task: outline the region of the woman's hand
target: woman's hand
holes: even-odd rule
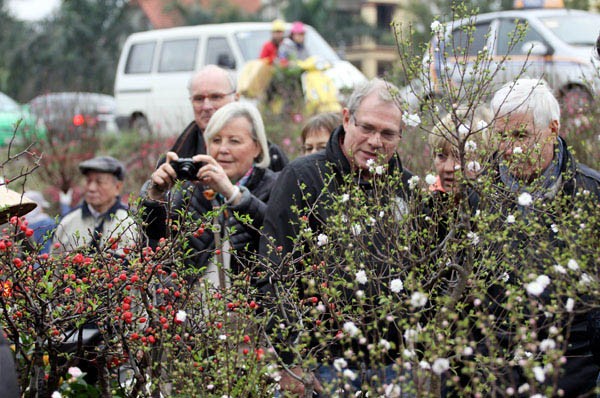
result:
[[[148,195],[150,199],[159,200],[163,198],[165,192],[169,190],[174,184],[177,178],[176,172],[169,163],[180,158],[178,156],[175,152],[167,152],[166,157],[166,162],[159,166],[152,174],[150,179],[151,183],[148,189]]]
[[[225,171],[214,158],[208,155],[195,155],[192,159],[196,162],[203,162],[204,164],[199,170],[197,176],[201,182],[218,193],[219,193],[229,201],[234,196],[234,200],[230,204],[236,205],[241,197],[239,193],[239,188],[233,184],[231,182]]]

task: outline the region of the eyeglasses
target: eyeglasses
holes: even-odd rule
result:
[[[226,97],[235,93],[235,90],[228,93],[213,93],[206,95],[196,95],[191,97],[192,102],[196,104],[203,104],[207,98],[209,102],[213,103],[217,103],[223,101]]]
[[[401,138],[401,130],[396,131],[387,129],[379,130],[375,127],[369,124],[361,123],[358,122],[355,115],[353,113],[350,117],[354,120],[354,124],[359,130],[363,135],[371,136],[379,133],[382,141],[393,143]]]

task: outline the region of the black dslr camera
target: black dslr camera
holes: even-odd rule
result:
[[[170,162],[170,164],[176,172],[177,179],[181,180],[185,180],[194,181],[198,179],[197,174],[199,170],[202,166],[202,162],[195,162],[190,158],[182,158]]]

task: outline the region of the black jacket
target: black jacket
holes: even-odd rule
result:
[[[184,130],[177,139],[170,151],[177,153],[180,158],[190,158],[197,154],[206,154],[206,146],[203,137],[203,133],[195,122],[191,122]],[[270,160],[269,169],[276,171],[282,170],[289,162],[288,158],[278,145],[268,141]],[[165,162],[165,158],[163,156],[158,162],[157,167]]]
[[[235,231],[230,237],[230,241],[238,256],[244,257],[244,253],[257,253],[260,234],[257,230],[261,227],[265,215],[266,205],[278,174],[268,169],[254,168],[252,173],[246,185],[241,188],[242,200],[235,206],[227,206],[227,214],[221,213],[220,218],[221,225]],[[204,214],[213,209],[213,203],[204,197],[201,185],[195,185],[190,182],[185,182],[181,190],[172,191],[172,217],[178,218],[177,211],[185,207],[195,220],[200,220]],[[146,230],[149,239],[156,244],[160,238],[167,237],[170,233],[167,229],[167,210],[166,205],[146,199],[144,203],[147,223]],[[196,236],[190,236],[189,240],[193,253],[191,257],[187,258],[187,264],[196,268],[204,267],[214,254],[215,245],[213,233],[207,227],[202,235]],[[234,217],[234,212],[250,216],[253,224],[248,225],[241,222]],[[232,257],[232,271],[237,274],[244,266]],[[186,193],[184,198],[183,192],[189,192],[191,187],[191,197]]]

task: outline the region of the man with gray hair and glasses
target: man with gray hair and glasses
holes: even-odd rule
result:
[[[336,216],[336,210],[330,205],[332,197],[344,195],[350,185],[355,185],[369,197],[374,197],[375,180],[395,175],[401,183],[390,187],[389,197],[384,198],[395,203],[399,209],[405,210],[408,197],[408,180],[413,176],[403,168],[396,150],[400,142],[403,124],[400,104],[394,94],[399,91],[394,85],[380,79],[374,79],[356,88],[342,112],[342,124],[333,131],[325,149],[316,153],[296,159],[283,170],[268,202],[264,223],[264,236],[261,242],[261,254],[269,258],[270,268],[260,288],[263,294],[275,300],[289,293],[279,294],[276,284],[295,279],[293,262],[303,255],[302,249],[296,246],[294,241],[301,233],[300,229],[309,227],[315,236],[321,234],[330,217]],[[351,390],[360,391],[362,381],[374,387],[391,382],[399,376],[396,372],[389,373],[391,363],[380,363],[363,350],[356,361],[351,361],[348,367],[360,374]],[[320,361],[322,362],[314,376],[314,391],[330,396],[340,382],[333,367],[333,358],[344,358],[344,347],[340,344],[334,344]],[[306,386],[288,372],[281,372],[280,388],[302,397]],[[391,276],[390,266],[373,260],[374,264],[367,264],[379,277],[375,291],[389,284]],[[278,352],[282,359],[298,376],[300,368],[290,353]],[[391,362],[398,354],[391,351],[387,357]],[[391,340],[399,337],[398,331],[389,331],[396,336],[387,337]],[[376,344],[375,336],[368,336],[369,341]],[[305,295],[303,287],[300,298]],[[301,225],[304,219],[308,225]]]

